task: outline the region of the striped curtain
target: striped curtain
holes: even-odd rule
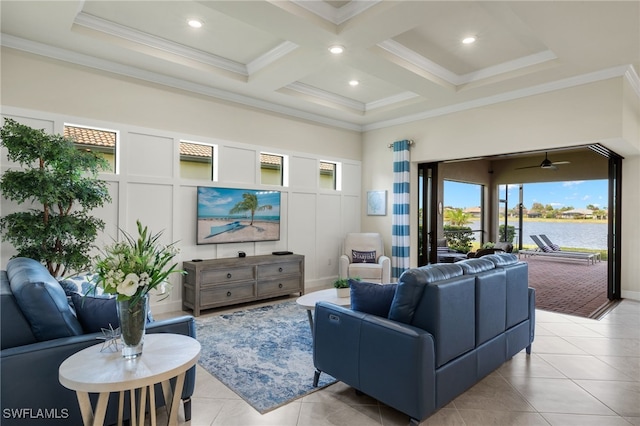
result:
[[[394,175],[393,198],[392,231],[392,277],[396,279],[409,267],[410,241],[409,231],[410,173],[410,141],[406,140],[394,142],[393,147],[393,165]]]

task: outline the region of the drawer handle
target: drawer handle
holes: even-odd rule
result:
[[[279,272],[283,272],[283,268],[281,267],[279,267]]]
[[[229,274],[228,272],[227,277],[229,280],[232,276],[232,274],[230,273]]]
[[[278,286],[280,289],[283,288],[283,284],[281,283],[280,282]]]
[[[227,293],[227,297],[230,297],[232,294],[229,290]]]

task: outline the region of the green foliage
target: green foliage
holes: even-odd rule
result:
[[[500,225],[498,234],[499,236],[499,241],[507,242],[512,244],[515,237],[515,227],[512,225],[508,225],[507,228],[507,234],[505,237],[504,230],[504,225]]]
[[[452,209],[447,209],[445,212],[444,219],[449,225],[454,226],[462,226],[472,222],[470,214],[464,212],[462,208],[454,208]]]
[[[471,241],[475,240],[471,227],[461,226],[454,226],[444,225],[444,232],[448,247],[462,253],[468,253],[471,249],[472,245]]]
[[[178,263],[168,265],[178,253],[176,242],[166,245],[159,244],[162,233],[151,234],[146,226],[137,221],[138,234],[137,238],[123,231],[124,241],[114,243],[105,249],[103,255],[96,257],[96,271],[100,277],[97,285],[102,286],[105,293],[117,295],[118,301],[129,300],[134,304],[151,291],[164,296],[161,300],[169,296],[169,284],[167,280],[169,275],[175,273],[184,273],[184,271],[177,269]]]
[[[98,231],[104,228],[103,221],[88,215],[89,211],[111,200],[106,182],[97,179],[98,172],[109,167],[108,162],[95,153],[77,150],[72,140],[59,135],[50,135],[41,130],[37,130],[7,118],[0,130],[1,145],[7,148],[9,160],[20,165],[22,169],[5,171],[0,181],[0,189],[4,197],[19,204],[29,203],[30,210],[8,214],[0,219],[0,229],[3,234],[3,240],[10,242],[18,252],[18,256],[31,258],[44,262],[52,276],[62,276],[68,270],[83,270],[90,264],[89,253]]]
[[[349,278],[340,278],[336,280],[333,284],[335,288],[349,288],[349,279],[352,279],[358,281],[362,280],[358,277],[353,277]]]

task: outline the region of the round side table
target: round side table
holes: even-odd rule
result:
[[[200,343],[193,338],[183,335],[163,333],[145,335],[143,354],[135,359],[124,359],[120,351],[101,351],[102,344],[95,345],[78,352],[65,360],[59,367],[59,380],[62,385],[76,392],[84,425],[103,425],[110,392],[119,392],[118,424],[122,424],[124,408],[124,396],[126,391],[130,391],[131,411],[131,424],[144,424],[146,400],[149,395],[150,417],[151,425],[156,425],[155,400],[155,384],[160,383],[166,404],[169,408],[169,425],[177,425],[177,417],[186,371],[197,363],[201,348]],[[89,397],[89,393],[99,393],[98,401],[94,413]],[[173,391],[169,381],[176,377],[175,387]],[[140,392],[136,408],[136,390]]]

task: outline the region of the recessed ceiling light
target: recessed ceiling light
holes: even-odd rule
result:
[[[476,37],[470,36],[469,37],[465,37],[462,41],[463,44],[471,44],[475,42],[476,41]]]
[[[357,80],[350,80],[349,83],[349,85],[354,87],[359,85],[359,81]]]
[[[344,52],[344,47],[339,45],[334,45],[329,47],[329,51],[333,54],[340,54]]]
[[[203,22],[199,20],[195,19],[191,19],[189,20],[188,21],[188,25],[193,28],[200,28],[203,26]]]

